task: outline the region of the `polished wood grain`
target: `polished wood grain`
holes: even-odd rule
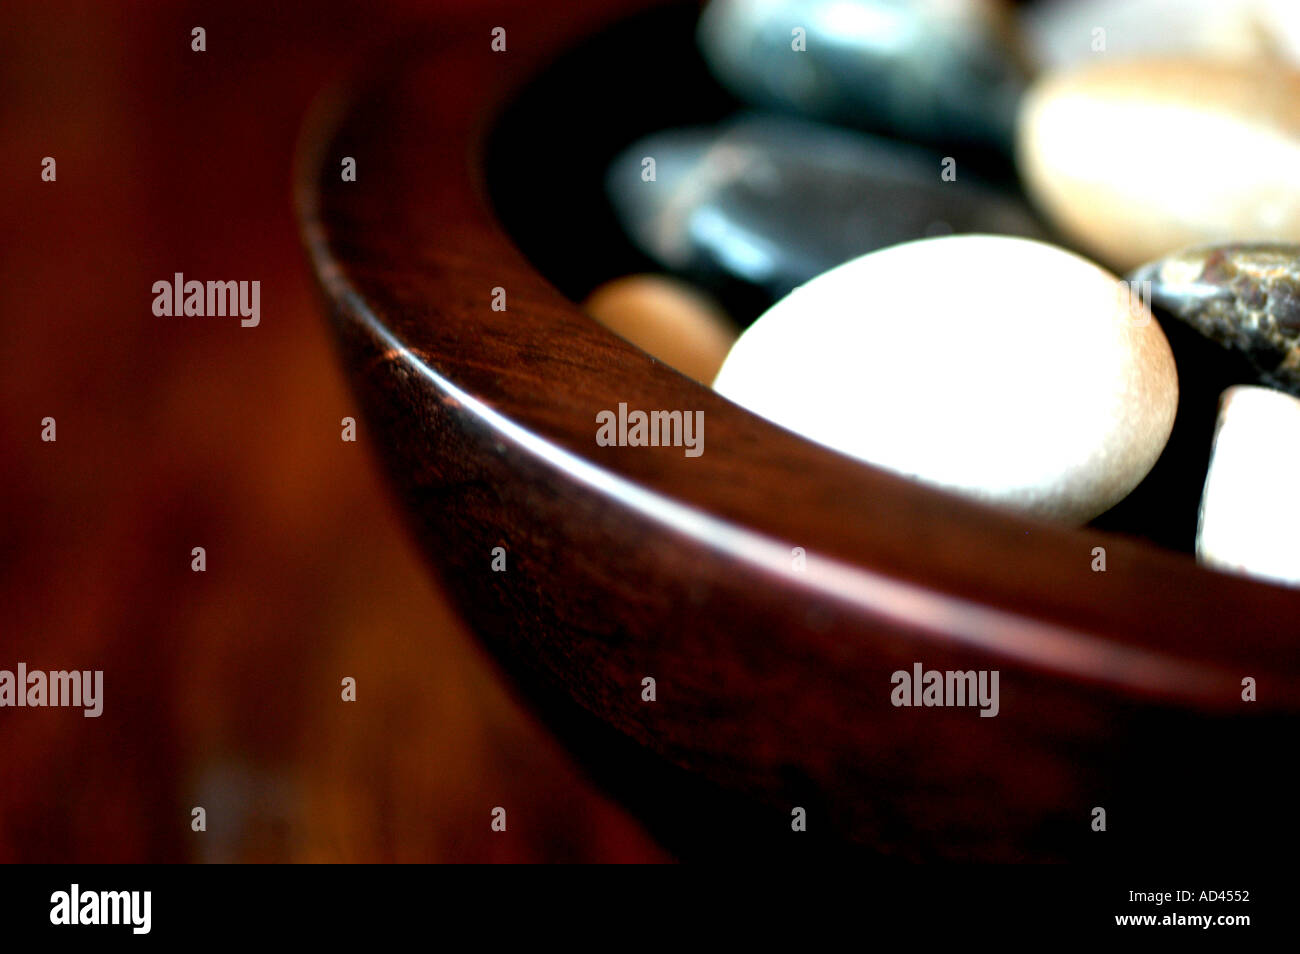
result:
[[[841,851],[878,857],[1048,860],[1248,853],[1295,828],[1287,818],[1278,757],[1293,746],[1300,711],[1299,592],[1202,571],[1191,559],[1132,539],[1034,522],[915,485],[822,449],[757,418],[633,348],[582,314],[518,251],[488,199],[483,150],[493,119],[548,59],[635,5],[582,0],[549,17],[522,3],[507,18],[509,53],[490,51],[491,18],[470,16],[390,54],[369,74],[324,100],[302,140],[296,190],[304,235],[356,392],[423,547],[475,633],[556,732],[668,844],[688,855]],[[893,707],[890,674],[918,662],[930,669],[999,670],[1002,711],[988,720],[972,709]],[[600,447],[595,440],[597,412],[618,407],[704,411],[705,453],[690,459],[678,448]],[[599,125],[605,100],[564,103],[565,122]],[[340,157],[356,157],[358,181],[340,181]],[[808,810],[808,833],[791,832],[791,809]],[[1258,680],[1258,702],[1242,702],[1242,678]],[[491,550],[506,547],[508,571],[492,572]],[[657,679],[658,701],[641,701],[644,676]],[[1108,832],[1089,829],[1096,806],[1107,809]],[[496,286],[507,289],[508,311],[489,307]],[[1106,548],[1106,572],[1091,571],[1096,546]],[[567,241],[565,221],[552,222],[557,250]],[[794,547],[806,550],[806,570],[792,568]]]

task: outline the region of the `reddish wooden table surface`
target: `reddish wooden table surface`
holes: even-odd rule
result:
[[[340,442],[339,419],[356,412],[333,357],[288,202],[290,163],[300,120],[319,87],[376,42],[434,15],[424,4],[364,3],[276,13],[260,2],[208,6],[9,3],[0,15],[0,170],[0,306],[5,332],[0,355],[0,568],[0,667],[105,669],[105,715],[86,720],[77,709],[0,709],[0,861],[289,860],[654,860],[664,857],[635,823],[594,789],[501,687],[494,672],[452,617],[400,525],[366,445]],[[256,330],[218,319],[165,320],[151,314],[151,284],[178,271],[197,279],[262,281],[262,323]],[[495,805],[509,806],[509,832],[491,833],[488,814]],[[358,679],[357,703],[339,701],[342,676]],[[208,572],[190,572],[192,546],[207,547]],[[57,418],[58,443],[40,442],[40,419]],[[207,833],[189,830],[193,805],[208,809]],[[207,53],[190,51],[190,28],[207,29]],[[40,181],[41,158],[57,158],[57,183]]]

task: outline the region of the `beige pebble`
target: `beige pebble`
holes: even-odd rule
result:
[[[1300,4],[1294,0],[1036,0],[1019,8],[1022,32],[1030,56],[1040,68],[1067,68],[1094,61],[1175,55],[1194,55],[1201,58],[1256,60],[1267,57],[1300,64]]]
[[[1018,120],[1017,161],[1028,191],[1043,211],[1070,239],[1105,263],[1123,272],[1189,245],[1252,240],[1300,241],[1300,72],[1285,67],[1183,59],[1101,63],[1078,71],[1043,76],[1025,97]]]
[[[1300,587],[1300,509],[1297,505],[1297,491],[1300,487],[1300,399],[1280,391],[1254,386],[1236,386],[1223,393],[1213,452],[1202,498],[1196,548],[1198,559],[1207,566]]]
[[[712,381],[739,333],[735,325],[707,295],[678,280],[656,275],[634,275],[613,280],[594,290],[583,306],[589,315],[623,338],[687,376],[706,384]]]

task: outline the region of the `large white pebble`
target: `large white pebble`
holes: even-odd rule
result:
[[[1300,508],[1295,504],[1300,484],[1300,401],[1288,394],[1262,387],[1236,386],[1223,393],[1211,464],[1203,493],[1197,540],[1197,558],[1207,566],[1300,586]]]
[[[713,385],[722,395],[790,430],[872,464],[981,499],[1072,522],[1085,522],[1124,498],[1151,469],[1169,438],[1177,406],[1178,380],[1169,343],[1145,306],[1116,277],[1071,252],[1031,240],[999,236],[969,235],[920,240],[878,251],[840,265],[803,285],[769,309],[734,345]]]

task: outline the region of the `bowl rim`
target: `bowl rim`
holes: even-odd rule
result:
[[[381,58],[363,78],[322,93],[303,129],[295,162],[294,201],[309,262],[340,327],[357,327],[385,342],[386,356],[479,428],[485,453],[498,444],[530,456],[559,480],[636,510],[668,533],[688,536],[756,577],[790,581],[864,619],[891,619],[948,644],[959,643],[1066,678],[1185,705],[1226,711],[1239,706],[1242,676],[1269,677],[1261,710],[1300,711],[1300,658],[1294,650],[1300,591],[1208,570],[1184,555],[1105,531],[1062,527],[910,482],[792,434],[657,361],[589,318],[530,265],[497,219],[483,177],[485,140],[503,106],[555,52],[618,16],[651,4],[574,0],[562,17],[512,10],[508,33],[527,38],[503,56],[488,49],[493,12],[463,13],[430,37],[406,37],[401,52]],[[622,404],[631,408],[701,410],[710,436],[702,456],[687,459],[678,448],[598,447],[593,413]],[[358,155],[358,182],[341,183],[338,158]],[[496,286],[507,289],[507,311],[491,311],[489,297]],[[1105,547],[1106,572],[1093,572],[1094,547]],[[804,570],[792,570],[793,548],[804,548]]]

